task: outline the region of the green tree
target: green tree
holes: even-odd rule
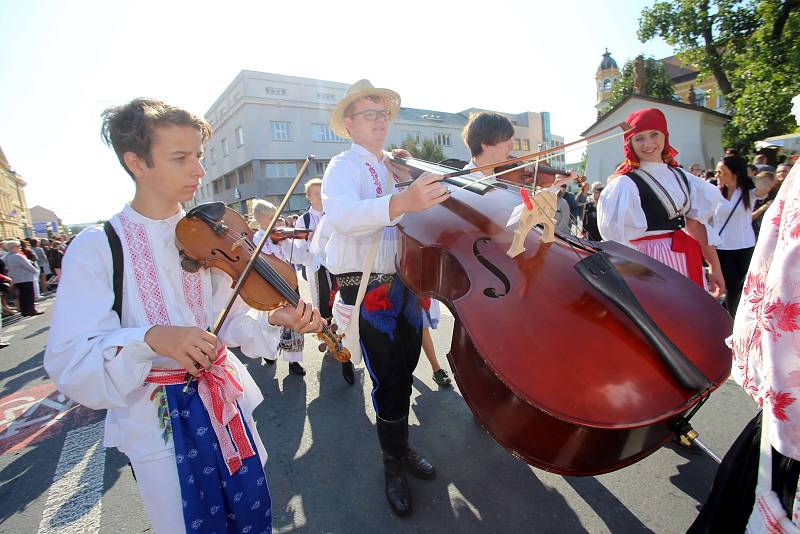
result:
[[[638,35],[642,43],[659,36],[673,46],[683,62],[696,66],[700,71],[700,78],[713,75],[726,98],[726,108],[734,117],[723,132],[726,145],[746,149],[756,140],[767,136],[785,133],[792,130],[794,126],[790,113],[790,98],[800,91],[800,0],[658,0],[649,8],[644,9],[640,18]]]
[[[446,159],[441,146],[437,145],[429,138],[424,138],[420,144],[416,139],[409,136],[405,138],[399,147],[393,144],[388,147],[390,151],[396,148],[401,148],[409,151],[414,158],[420,159],[431,162],[437,162]]]
[[[663,64],[651,57],[645,58],[642,54],[635,59],[627,61],[623,67],[620,77],[614,85],[609,100],[611,106],[615,105],[634,92],[634,64],[637,58],[642,58],[644,62],[645,80],[644,94],[653,97],[671,100],[675,96],[672,84],[669,77],[666,72]]]

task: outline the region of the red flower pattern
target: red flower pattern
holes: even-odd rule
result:
[[[780,391],[776,392],[770,389],[765,396],[771,403],[773,415],[780,421],[787,421],[788,419],[785,409],[795,402],[796,398],[789,393]]]

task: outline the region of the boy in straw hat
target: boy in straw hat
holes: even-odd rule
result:
[[[418,301],[395,274],[396,225],[404,214],[425,210],[447,199],[449,194],[439,175],[424,175],[403,191],[394,191],[395,176],[388,167],[383,149],[390,123],[399,110],[400,98],[395,91],[373,87],[368,80],[360,80],[351,86],[332,112],[331,127],[337,135],[353,140],[352,148],[332,158],[323,178],[322,195],[327,221],[332,230],[325,252],[328,269],[337,279],[341,290],[334,306],[334,316],[342,327],[348,322],[356,301],[363,271],[369,271],[369,284],[360,309],[359,332],[363,357],[373,383],[372,399],[377,416],[377,430],[385,468],[386,496],[393,511],[399,515],[409,515],[412,507],[411,494],[405,475],[406,469],[417,478],[430,479],[436,475],[433,466],[408,446],[408,416],[413,372],[420,356],[422,317]],[[368,262],[371,251],[374,255],[373,262]]]

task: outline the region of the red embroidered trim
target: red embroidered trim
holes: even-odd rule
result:
[[[148,238],[144,225],[135,223],[121,213],[120,219],[125,237],[125,243],[129,253],[140,300],[144,307],[148,324],[153,325],[167,325],[171,324],[163,298]],[[202,278],[199,272],[193,273],[182,271],[182,287],[185,301],[191,312],[198,327],[205,328],[207,320],[204,303]]]
[[[125,240],[131,260],[132,268],[138,291],[139,297],[144,307],[147,320],[150,325],[168,325],[170,322],[164,302],[147,235],[144,226],[132,222],[124,215],[119,216],[125,236]]]
[[[373,181],[376,191],[377,196],[379,197],[383,195],[383,190],[376,170],[372,166],[369,162],[365,162],[365,166],[366,165],[372,177]]]

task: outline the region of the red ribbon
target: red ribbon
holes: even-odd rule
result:
[[[671,251],[685,254],[688,277],[702,288],[705,289],[702,266],[702,251],[699,242],[687,233],[682,230],[677,230],[669,233],[647,236],[633,240],[632,242],[656,240],[660,239],[671,238]]]
[[[254,456],[256,453],[249,441],[237,403],[243,392],[243,388],[228,366],[224,365],[227,355],[227,348],[223,345],[217,350],[217,358],[209,369],[202,370],[198,376],[198,393],[209,415],[211,423],[219,442],[221,450],[230,474],[234,474],[242,466],[242,460]],[[185,370],[175,369],[153,368],[144,382],[162,385],[184,384]]]

